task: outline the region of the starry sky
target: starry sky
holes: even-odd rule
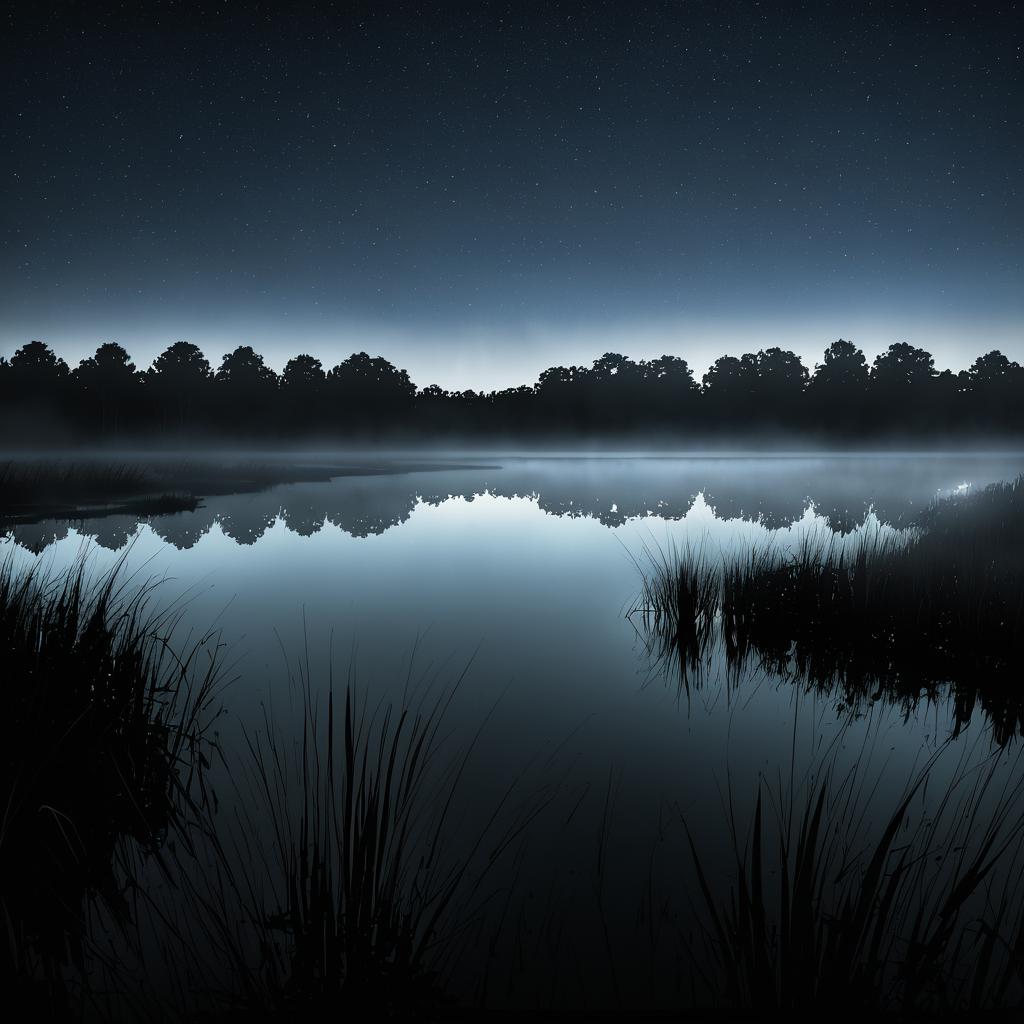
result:
[[[275,367],[302,350],[333,364],[356,349],[383,355],[407,369],[418,384],[487,389],[532,382],[546,365],[588,362],[608,349],[634,356],[682,355],[700,374],[716,356],[781,344],[813,364],[830,340],[850,337],[872,356],[895,340],[922,345],[955,370],[994,346],[1024,360],[1024,4],[699,2],[377,3],[369,4],[10,4],[0,16],[0,240],[0,354],[38,337],[73,362],[110,339],[126,346],[142,367],[176,338],[194,341],[215,361],[237,344],[253,344]]]

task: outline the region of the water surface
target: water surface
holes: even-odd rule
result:
[[[809,535],[856,539],[861,532],[903,529],[935,497],[1013,477],[1024,470],[1022,455],[926,455],[747,457],[497,457],[424,470],[274,487],[262,492],[206,498],[198,510],[139,521],[126,516],[18,527],[6,543],[18,563],[65,567],[87,550],[97,570],[121,560],[136,579],[163,578],[160,600],[183,602],[183,627],[221,629],[235,680],[223,696],[228,715],[220,727],[230,755],[241,725],[257,725],[266,706],[283,730],[295,724],[287,675],[306,658],[315,686],[351,672],[373,701],[399,696],[410,677],[435,686],[466,672],[450,716],[453,732],[467,738],[486,720],[464,789],[463,821],[466,832],[513,780],[525,798],[547,786],[552,803],[530,834],[521,877],[584,904],[592,893],[600,822],[613,818],[609,853],[618,877],[607,913],[634,922],[645,879],[668,820],[683,817],[724,848],[723,792],[729,783],[752,795],[759,774],[777,780],[798,753],[805,764],[841,733],[854,758],[869,741],[880,773],[895,789],[952,730],[952,711],[944,700],[892,707],[883,699],[852,712],[841,699],[804,694],[790,681],[753,670],[731,679],[717,658],[700,686],[685,691],[652,660],[629,610],[637,596],[644,550],[690,544],[727,552],[765,543],[793,546]],[[985,749],[985,721],[980,714],[960,742]]]

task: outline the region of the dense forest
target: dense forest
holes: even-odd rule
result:
[[[811,372],[795,353],[777,348],[717,359],[698,383],[685,359],[669,355],[638,361],[607,352],[589,366],[556,366],[543,371],[535,385],[490,392],[448,392],[435,385],[417,389],[407,372],[378,357],[358,352],[328,370],[312,355],[295,355],[278,374],[249,346],[239,346],[214,369],[198,346],[182,341],[172,344],[145,370],[138,369],[123,346],[107,342],[73,369],[46,344],[32,340],[0,363],[0,442],[9,447],[32,443],[115,442],[196,437],[246,441],[378,439],[487,439],[659,437],[681,441],[791,436],[853,443],[872,438],[991,437],[1024,435],[1024,368],[996,350],[981,356],[965,371],[937,370],[931,353],[906,343],[893,344],[869,365],[864,353],[848,340],[830,344]]]

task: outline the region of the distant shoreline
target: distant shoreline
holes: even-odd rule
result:
[[[100,449],[0,452],[0,529],[52,519],[71,521],[129,515],[144,518],[198,510],[206,498],[264,491],[282,485],[326,482],[344,477],[389,477],[447,471],[500,470],[510,462],[581,462],[610,463],[618,461],[685,462],[839,460],[940,459],[952,456],[971,458],[1024,458],[1024,447],[1003,449],[849,450],[805,449],[651,450],[595,448],[507,449],[406,449],[209,449],[126,450]]]

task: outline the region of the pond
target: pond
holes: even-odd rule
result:
[[[718,553],[826,536],[847,544],[866,531],[884,534],[903,529],[936,497],[1018,476],[1024,467],[1018,454],[882,454],[773,456],[433,455],[421,471],[409,455],[402,471],[272,487],[260,492],[209,497],[196,510],[145,519],[122,516],[17,526],[4,545],[17,564],[68,567],[85,552],[96,571],[124,560],[123,572],[139,582],[159,578],[158,598],[180,608],[179,631],[218,629],[229,669],[218,733],[226,762],[247,757],[240,733],[262,728],[265,712],[282,733],[296,732],[301,715],[295,680],[305,674],[316,691],[351,678],[372,706],[417,687],[434,692],[462,677],[447,717],[453,747],[475,740],[468,773],[460,784],[456,845],[471,846],[509,787],[508,820],[523,812],[532,818],[487,884],[516,896],[500,912],[508,923],[501,941],[519,942],[517,981],[502,990],[529,1001],[558,973],[561,999],[598,1005],[608,998],[662,1002],[649,965],[670,952],[651,924],[654,903],[682,905],[683,822],[713,858],[729,848],[727,796],[749,805],[761,777],[771,784],[813,768],[833,743],[878,780],[875,797],[889,807],[915,770],[954,734],[954,713],[943,695],[913,703],[879,700],[852,707],[838,694],[808,693],[794,681],[752,668],[738,678],[715,656],[698,685],[686,688],[652,656],[634,613],[646,557],[687,545]],[[993,745],[980,709],[954,742],[948,765],[986,756]],[[556,971],[552,963],[576,963],[584,950],[589,969]],[[640,933],[645,953],[629,962]],[[1002,771],[1017,771],[1009,753]]]

